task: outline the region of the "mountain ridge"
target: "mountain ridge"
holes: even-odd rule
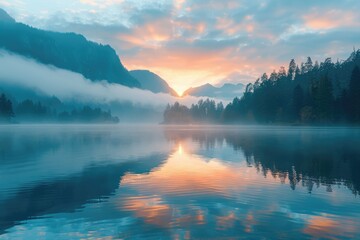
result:
[[[224,83],[222,86],[218,87],[208,83],[197,87],[192,87],[186,90],[183,94],[183,96],[209,97],[225,99],[229,99],[230,100],[238,96],[238,97],[242,96],[244,91],[245,85],[241,83],[234,84],[230,83]]]
[[[170,87],[166,80],[165,80],[158,75],[148,70],[142,70],[133,70],[129,71],[132,76],[140,83],[143,89],[148,90],[149,90],[154,93],[167,93],[173,96],[178,97],[177,93],[174,89]]]
[[[104,45],[89,41],[82,34],[70,33],[63,33],[43,30],[32,27],[22,23],[17,22],[7,14],[4,10],[0,8],[0,48],[34,59],[41,63],[50,65],[82,74],[84,77],[94,81],[100,81],[105,80],[111,83],[115,83],[130,87],[136,87],[141,88],[141,84],[134,78],[130,74],[121,62],[119,57],[114,49],[108,45]]]
[[[13,18],[4,10],[0,8],[0,22],[7,22],[14,23],[16,22],[14,18]]]

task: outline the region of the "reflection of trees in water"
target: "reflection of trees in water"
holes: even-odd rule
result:
[[[219,132],[215,131],[211,131],[207,132],[207,131],[196,130],[196,128],[191,128],[185,127],[185,129],[178,130],[176,129],[166,128],[164,132],[165,136],[168,141],[172,141],[176,143],[182,142],[185,139],[190,138],[194,141],[198,143],[199,143],[200,147],[207,149],[212,149],[216,146],[223,143],[225,139],[225,135],[220,130]]]
[[[306,187],[310,193],[313,187],[323,185],[327,187],[327,191],[331,191],[334,185],[342,184],[346,186],[356,194],[360,193],[360,174],[357,173],[360,168],[360,130],[352,129],[343,130],[339,129],[328,130],[324,129],[292,129],[288,130],[282,129],[270,129],[260,130],[240,129],[236,130],[228,128],[224,130],[217,129],[213,130],[212,129],[184,131],[166,130],[166,136],[170,139],[178,141],[190,138],[204,146],[210,147],[214,147],[216,142],[222,142],[224,138],[226,143],[233,146],[234,150],[243,152],[249,165],[256,167],[264,176],[271,174],[274,178],[278,178],[284,183],[287,178],[293,190],[299,185]]]

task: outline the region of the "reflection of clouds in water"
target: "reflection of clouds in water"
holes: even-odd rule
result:
[[[128,174],[123,177],[120,184],[120,188],[124,188],[133,193],[137,192],[142,196],[129,195],[125,193],[120,193],[119,200],[117,206],[119,210],[131,211],[137,217],[142,219],[148,223],[166,228],[173,226],[187,227],[190,224],[200,225],[215,221],[216,229],[221,230],[225,230],[243,223],[244,232],[252,232],[252,225],[256,223],[255,219],[251,212],[247,213],[230,211],[222,213],[216,216],[212,216],[208,213],[208,209],[197,206],[196,201],[200,201],[204,197],[209,199],[214,198],[214,201],[222,201],[219,199],[236,199],[240,192],[246,191],[249,186],[257,185],[270,187],[275,184],[277,180],[272,178],[266,179],[259,175],[256,169],[247,167],[245,162],[227,164],[218,159],[206,159],[201,156],[192,154],[188,152],[187,147],[189,143],[181,142],[175,151],[164,164],[155,169],[148,174]]]
[[[288,209],[284,212],[281,208],[280,201],[296,201],[296,195],[290,195],[279,199],[280,193],[273,195],[281,187],[289,184],[288,173],[276,173],[269,171],[264,175],[261,164],[257,167],[249,167],[244,159],[240,159],[236,162],[227,162],[220,159],[204,157],[195,153],[201,152],[204,146],[196,144],[189,138],[185,141],[178,140],[174,153],[161,165],[148,174],[128,174],[123,177],[120,183],[120,187],[124,193],[120,193],[116,205],[120,211],[130,211],[137,218],[143,219],[146,223],[160,227],[172,229],[176,226],[186,228],[191,224],[199,226],[204,224],[209,227],[213,227],[215,231],[230,231],[229,235],[234,236],[231,232],[235,229],[241,229],[245,233],[256,233],[257,228],[266,228],[270,221],[274,221],[274,229],[281,228],[281,225],[277,226],[274,217],[279,218],[278,214],[283,215],[284,219],[294,221],[294,228],[301,227],[295,223],[301,224],[308,221],[308,226],[302,233],[316,237],[320,236],[322,231],[326,232],[326,225],[330,226],[329,233],[336,234],[331,230],[338,229],[337,222],[332,219],[325,221],[323,225],[318,225],[316,216],[297,214],[301,207],[296,205],[293,210]],[[349,225],[354,227],[348,228],[348,236],[354,236],[356,223],[348,221]],[[233,201],[249,204],[246,208],[229,207],[237,205]],[[308,194],[305,190],[299,194]],[[195,234],[190,228],[190,235]],[[327,196],[319,195],[320,199]],[[287,186],[285,191],[291,191]],[[348,201],[344,197],[341,201]],[[131,192],[130,196],[127,192]]]
[[[344,238],[354,239],[354,234],[356,230],[354,219],[348,220],[350,219],[345,219],[337,218],[337,216],[329,215],[330,216],[312,216],[306,220],[306,224],[303,230],[304,233],[313,237],[317,239],[338,239],[339,237]]]
[[[162,149],[161,144],[167,144],[164,150],[173,151],[170,155],[164,154],[160,156],[154,155],[140,161],[129,162],[129,167],[120,167],[116,169],[110,164],[110,171],[104,171],[94,168],[94,173],[85,176],[114,173],[112,189],[118,189],[102,202],[90,202],[78,211],[54,214],[53,219],[67,218],[59,221],[69,223],[63,225],[49,226],[49,220],[39,220],[35,225],[48,227],[43,231],[50,232],[68,231],[70,234],[76,231],[86,237],[88,231],[105,231],[97,237],[110,235],[121,238],[176,238],[181,239],[223,237],[238,239],[239,235],[257,239],[263,236],[276,239],[313,238],[328,238],[333,237],[358,239],[360,226],[357,220],[359,216],[358,203],[352,192],[342,186],[334,187],[332,192],[327,192],[326,186],[320,185],[309,194],[306,184],[300,185],[293,191],[289,185],[292,173],[285,171],[293,159],[286,158],[292,152],[287,149],[279,149],[279,142],[259,135],[255,138],[249,133],[240,137],[238,141],[228,136],[218,137],[219,141],[205,134],[195,139],[186,134],[169,142],[162,137],[150,134],[143,135],[141,130],[129,136],[124,129],[117,131],[111,130],[111,134],[100,137],[87,136],[75,138],[74,142],[83,143],[94,149],[87,151],[87,158],[92,160],[93,155],[106,153],[124,157],[123,161],[132,158],[130,152],[136,152],[136,147],[150,147],[141,150],[145,152]],[[81,178],[85,186],[90,185],[91,189],[98,190],[107,186],[108,180]],[[237,143],[250,153],[256,153],[250,164],[241,148],[232,148]],[[266,153],[263,148],[277,151],[276,156],[285,156],[281,161]],[[288,168],[292,171],[314,169],[306,165],[300,165],[301,168]],[[69,186],[80,186],[75,179],[69,179]],[[29,220],[24,226],[29,227],[35,221]],[[273,162],[273,168],[264,168],[263,162],[269,167]],[[158,164],[148,165],[161,158]],[[288,142],[292,139],[281,137],[284,141]],[[58,186],[59,182],[54,180],[54,187]],[[67,229],[69,225],[73,226],[73,231]],[[272,144],[278,145],[276,149],[272,148]],[[295,164],[308,164],[302,161]],[[32,232],[29,228],[22,231]],[[116,149],[117,144],[123,147]],[[118,162],[119,158],[110,161]],[[199,140],[205,140],[200,145]],[[96,147],[101,148],[97,153]],[[266,162],[269,158],[274,161]],[[210,145],[206,142],[216,143]]]
[[[124,204],[121,206],[122,210],[129,211],[134,211],[136,216],[136,217],[144,219],[145,222],[150,223],[154,225],[165,227],[169,227],[170,222],[171,218],[170,217],[172,213],[170,206],[162,202],[161,198],[157,197],[135,196],[133,197],[129,197],[126,199],[124,199]]]
[[[199,209],[193,208],[189,212],[185,213],[182,211],[185,209],[178,208],[175,206],[168,204],[161,198],[155,195],[151,196],[128,196],[121,199],[117,204],[118,209],[122,211],[129,211],[134,213],[137,218],[143,219],[146,223],[154,225],[160,227],[164,228],[168,228],[177,226],[188,227],[192,224],[200,225],[205,223],[205,219],[203,211]]]
[[[248,168],[244,162],[226,164],[222,161],[218,159],[206,159],[201,156],[187,153],[185,148],[186,144],[179,144],[176,152],[162,165],[154,171],[146,175],[136,175],[128,174],[121,180],[121,185],[130,185],[139,190],[147,192],[154,192],[166,195],[186,195],[188,194],[203,195],[207,194],[228,197],[234,197],[240,190],[244,190],[251,185],[270,185],[277,182],[273,179],[264,180],[264,178],[259,176],[256,168]]]

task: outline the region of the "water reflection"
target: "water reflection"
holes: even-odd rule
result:
[[[279,178],[283,181],[288,180],[293,190],[300,184],[307,187],[310,193],[314,186],[318,186],[322,184],[326,185],[328,191],[332,191],[332,186],[343,183],[357,195],[360,190],[360,174],[357,173],[360,168],[360,129],[349,128],[255,128],[247,128],[195,129],[180,131],[171,128],[166,130],[166,135],[168,139],[176,142],[188,139],[199,143],[209,151],[225,141],[227,145],[232,146],[234,150],[243,153],[249,166],[255,166],[265,177],[269,171],[275,178]]]
[[[353,239],[360,238],[360,203],[357,195],[360,189],[358,170],[360,158],[360,129],[326,128],[246,128],[223,127],[157,128],[97,127],[69,126],[59,131],[57,127],[40,128],[47,131],[36,131],[28,128],[3,131],[0,142],[6,142],[8,147],[1,147],[0,176],[0,238],[37,239],[41,238],[58,239],[101,238],[152,239],[242,238],[289,239]]]

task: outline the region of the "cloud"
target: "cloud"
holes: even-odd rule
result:
[[[313,13],[308,14],[303,17],[306,27],[319,31],[324,31],[333,29],[344,28],[354,28],[359,27],[359,23],[360,17],[358,17],[358,14],[348,10],[345,11],[334,9],[324,12],[320,13],[316,11],[311,12]]]
[[[84,4],[102,8],[114,5],[116,4],[120,4],[124,2],[124,0],[93,0],[80,0],[80,2]]]
[[[249,1],[241,0],[216,1],[218,0],[199,1],[192,0],[156,1],[148,0],[144,1],[126,0],[116,1],[78,0],[71,9],[70,1],[66,0],[55,10],[50,11],[50,6],[43,5],[50,13],[40,18],[40,8],[26,13],[28,17],[23,17],[23,11],[10,6],[4,6],[13,12],[17,11],[20,19],[30,24],[52,30],[63,31],[73,31],[81,33],[92,40],[113,46],[121,57],[122,61],[128,69],[144,68],[158,73],[180,92],[191,86],[207,83],[219,84],[230,75],[239,74],[238,82],[245,82],[253,80],[264,72],[270,72],[282,65],[287,65],[289,60],[294,58],[299,62],[310,56],[317,60],[323,60],[326,56],[343,59],[352,51],[353,46],[358,47],[358,40],[360,36],[359,17],[360,1],[348,0],[341,2],[334,0],[319,0],[314,2],[294,1],[286,2],[275,0],[268,1],[260,0]]]

